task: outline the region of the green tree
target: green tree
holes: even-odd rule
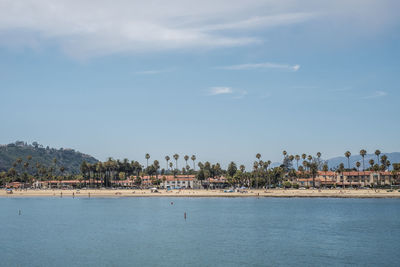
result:
[[[295,158],[297,165],[297,171],[299,167],[299,163],[298,165],[300,158],[301,157],[297,154],[296,156],[295,154]]]
[[[233,177],[237,170],[237,168],[236,164],[232,161],[228,166],[227,172],[230,177]]]
[[[380,161],[380,157],[379,157],[381,153],[381,151],[380,150],[376,150],[375,153],[375,154],[377,157],[377,163],[378,165]]]
[[[358,160],[356,163],[357,172],[358,174],[358,178],[360,178],[360,174],[359,171],[360,173],[360,168],[361,164]]]
[[[173,157],[175,159],[176,163],[176,170],[180,170],[178,168],[178,163],[179,155],[178,154],[174,154]]]
[[[187,161],[189,160],[189,156],[187,155],[185,155],[184,158],[185,162],[185,166],[189,166],[188,165]]]
[[[167,171],[168,169],[168,163],[170,159],[171,158],[167,155],[166,157],[165,155],[165,159],[167,164]]]
[[[365,162],[364,164],[365,157],[367,153],[368,152],[364,149],[361,149],[360,152],[361,157],[362,155],[363,165],[363,173],[365,170]]]
[[[191,159],[193,162],[193,169],[195,172],[195,165],[196,157],[197,156],[193,155],[192,154]]]
[[[325,176],[325,188],[327,184],[327,173],[329,169],[328,166],[329,165],[325,163],[322,168],[323,172],[324,170]]]
[[[151,154],[147,153],[146,152],[145,157],[147,163],[146,168],[148,168],[148,160],[150,159],[150,155]]]
[[[346,151],[344,154],[347,159],[348,163],[348,169],[350,172],[350,164],[349,159],[351,155],[351,152],[350,151]]]

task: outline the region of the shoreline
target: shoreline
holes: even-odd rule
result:
[[[208,197],[215,198],[219,197],[226,198],[400,198],[400,192],[393,190],[393,192],[387,192],[387,190],[381,189],[374,190],[370,189],[347,189],[343,190],[335,189],[312,189],[300,190],[290,189],[250,190],[245,193],[235,192],[228,193],[221,190],[172,190],[170,191],[162,190],[156,193],[146,190],[120,189],[116,190],[112,189],[98,189],[76,190],[67,190],[56,189],[52,190],[14,190],[12,194],[7,194],[5,190],[0,190],[0,198],[29,198],[34,197],[73,198],[118,198],[141,197],[162,197],[171,198],[175,197],[184,198],[201,198]]]

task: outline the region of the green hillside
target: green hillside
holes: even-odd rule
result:
[[[0,171],[7,171],[13,167],[20,173],[25,172],[32,174],[36,173],[38,164],[47,168],[53,167],[56,173],[60,173],[60,168],[63,167],[65,168],[64,174],[78,174],[80,171],[80,166],[83,161],[90,163],[96,163],[98,160],[91,156],[79,152],[72,149],[65,149],[61,148],[59,149],[44,147],[36,142],[28,144],[18,140],[17,142],[6,145],[0,145]]]

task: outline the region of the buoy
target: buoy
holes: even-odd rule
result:
[[[186,221],[187,214],[186,216],[186,212],[184,212],[184,218]]]

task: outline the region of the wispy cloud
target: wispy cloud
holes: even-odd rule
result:
[[[173,70],[169,69],[166,69],[162,70],[148,70],[140,71],[136,71],[135,74],[140,75],[147,75],[158,74],[163,73],[170,72]]]
[[[235,99],[241,99],[245,97],[248,93],[246,90],[238,90],[234,93],[236,94],[232,97]]]
[[[262,69],[277,69],[293,71],[297,71],[300,69],[300,65],[294,65],[282,64],[267,62],[263,62],[265,63],[251,63],[235,65],[223,66],[217,67],[217,69],[234,70],[243,70]]]
[[[289,25],[294,26],[314,20],[311,30],[318,24],[326,32],[326,21],[343,28],[343,33],[349,30],[358,31],[362,30],[370,32],[390,25],[398,20],[399,1],[368,1],[352,0],[325,1],[324,5],[314,0],[293,1],[261,0],[234,1],[230,0],[174,0],[166,1],[160,0],[148,1],[132,0],[96,1],[82,0],[78,1],[64,0],[0,0],[0,45],[18,45],[31,47],[40,46],[55,45],[75,57],[87,57],[127,52],[149,52],[176,49],[203,49],[242,46],[264,42],[268,36],[267,30]],[[292,70],[298,70],[298,65],[293,65]],[[353,23],[347,23],[350,17]],[[383,5],[382,2],[391,2]],[[352,11],[357,7],[357,12]]]
[[[235,99],[240,99],[246,96],[249,93],[245,90],[239,89],[235,89],[230,87],[217,86],[219,87],[211,87],[209,90],[209,96],[226,95],[230,95]]]
[[[376,98],[383,97],[387,95],[387,93],[383,91],[378,90],[373,93],[369,95],[363,97],[363,99],[367,99]]]
[[[215,95],[228,94],[232,94],[233,92],[232,88],[228,87],[212,87],[211,89],[210,87],[210,91],[209,95],[213,96]]]

